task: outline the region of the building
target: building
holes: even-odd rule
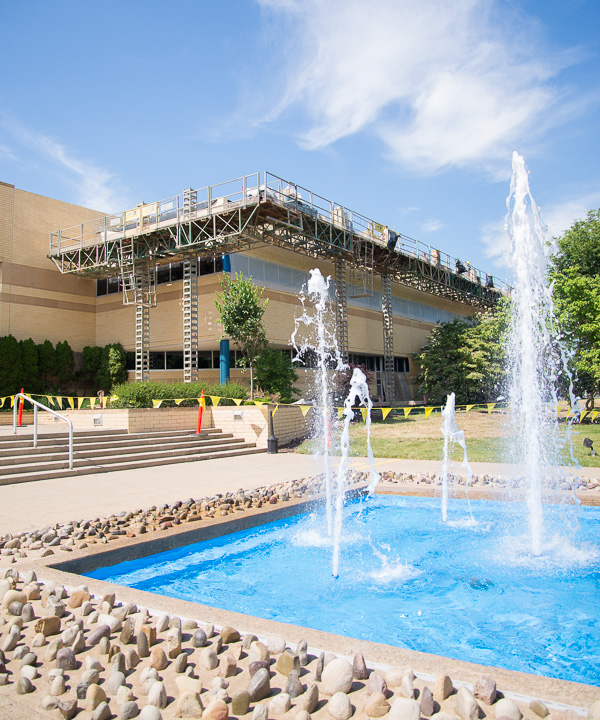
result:
[[[267,172],[247,176],[216,186],[184,191],[181,195],[112,215],[33,194],[0,182],[0,334],[55,342],[66,339],[77,353],[85,346],[120,342],[131,355],[131,379],[193,380],[199,378],[213,383],[230,373],[232,379],[242,379],[232,349],[223,338],[214,301],[222,273],[241,272],[264,288],[269,301],[265,316],[269,343],[288,352],[294,321],[301,309],[298,294],[314,266],[332,277],[332,317],[343,356],[376,372],[374,392],[394,402],[414,400],[416,370],[412,356],[425,342],[434,324],[494,305],[503,290],[502,284],[459,261]]]

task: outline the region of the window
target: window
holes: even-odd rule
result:
[[[402,372],[406,373],[409,372],[409,357],[394,357],[394,372]]]
[[[108,278],[97,279],[97,296],[105,296],[108,292]]]
[[[176,370],[183,369],[183,352],[166,352],[166,370]]]

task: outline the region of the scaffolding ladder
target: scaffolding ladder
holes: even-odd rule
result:
[[[198,380],[198,285],[197,281],[198,275],[198,262],[196,257],[191,258],[186,257],[183,262],[183,292],[182,303],[183,325],[183,360],[184,382],[194,382]]]
[[[337,255],[335,259],[334,282],[335,280],[335,303],[336,329],[338,348],[339,352],[344,363],[348,363],[349,355],[348,322],[347,297],[346,270],[346,261],[341,255]]]
[[[382,300],[383,334],[384,366],[383,373],[383,385],[386,402],[391,404],[395,403],[394,362],[393,314],[392,295],[392,282],[390,274],[384,274],[381,279],[382,287]]]

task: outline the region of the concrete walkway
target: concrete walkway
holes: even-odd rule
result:
[[[261,486],[316,475],[323,471],[322,461],[311,456],[286,452],[275,455],[261,454],[160,466],[149,469],[139,469],[54,479],[0,486],[0,534],[37,529],[52,524],[106,516],[123,510],[128,511],[183,500]],[[376,459],[376,469],[398,472],[440,472],[440,462],[396,459]],[[491,463],[473,463],[474,474],[511,475],[511,466]],[[366,458],[352,458],[351,467],[357,471],[369,468]],[[600,478],[600,469],[583,469],[582,476]],[[460,467],[454,466],[453,472],[460,472]],[[334,458],[332,464],[335,469],[338,461]]]

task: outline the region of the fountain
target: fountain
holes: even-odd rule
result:
[[[447,396],[447,401],[445,407],[442,412],[443,419],[443,423],[440,429],[444,438],[442,469],[442,516],[443,522],[447,522],[448,490],[448,468],[449,446],[451,442],[460,445],[464,452],[462,467],[467,471],[466,486],[466,493],[468,502],[468,490],[473,474],[468,458],[464,431],[460,430],[456,422],[455,415],[455,392]],[[472,519],[471,507],[469,501],[468,505],[470,514]]]

